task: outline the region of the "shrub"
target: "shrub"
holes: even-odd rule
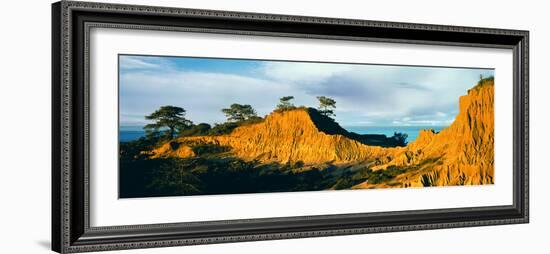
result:
[[[395,134],[391,137],[390,138],[394,140],[396,146],[406,146],[407,144],[407,142],[408,134],[404,133],[396,132],[393,133]]]
[[[283,112],[289,110],[296,109],[296,108],[290,101],[294,99],[294,97],[292,96],[285,96],[280,98],[280,102],[276,107],[275,111],[278,112]]]
[[[225,122],[227,123],[215,124],[213,128],[212,128],[208,131],[208,135],[222,135],[231,133],[233,130],[239,126],[239,124],[234,122]]]
[[[178,135],[182,137],[185,136],[196,136],[207,135],[211,129],[211,127],[209,124],[205,123],[201,123],[197,125],[194,125],[188,129],[180,131],[178,134]]]
[[[227,122],[219,124],[215,124],[214,127],[209,130],[208,129],[207,135],[222,135],[231,133],[236,127],[262,122],[264,119],[260,117],[253,117],[249,119],[244,121],[236,122]]]
[[[229,151],[229,147],[216,145],[214,144],[203,144],[201,145],[197,145],[192,147],[193,152],[198,156],[207,155],[217,154]]]

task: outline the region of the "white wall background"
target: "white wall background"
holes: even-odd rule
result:
[[[550,128],[547,114],[550,79],[546,71],[550,66],[550,33],[546,24],[549,20],[547,12],[549,8],[544,1],[477,1],[467,0],[446,2],[433,0],[399,1],[363,1],[341,0],[336,1],[302,0],[253,1],[241,0],[190,0],[186,1],[168,0],[118,0],[113,2],[241,11],[411,22],[521,29],[526,29],[531,31],[531,195],[531,224],[363,235],[241,243],[126,251],[121,253],[277,253],[335,253],[347,251],[398,253],[464,253],[468,251],[475,253],[544,252],[547,228],[550,224],[550,203],[547,196],[550,192],[550,169],[544,161],[550,135],[546,133]],[[0,118],[0,189],[1,197],[0,222],[0,253],[48,253],[50,241],[50,43],[50,1],[8,1],[2,5],[0,52],[1,69]]]

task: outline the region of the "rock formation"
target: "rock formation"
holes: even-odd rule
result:
[[[406,173],[393,180],[402,183],[404,187],[413,186],[471,185],[486,184],[494,184],[494,80],[489,80],[480,83],[468,91],[467,95],[460,97],[459,106],[459,112],[452,124],[437,134],[430,130],[423,130],[415,141],[409,144],[405,150],[397,154],[394,159],[387,163],[375,167],[375,169],[384,169],[390,166],[405,167],[417,166],[418,170]]]
[[[151,158],[174,157],[192,157],[196,155],[192,148],[197,145],[210,144],[231,148],[226,155],[262,162],[295,163],[300,162],[306,165],[312,165],[330,162],[334,165],[365,165],[373,170],[385,170],[391,167],[403,169],[406,171],[385,183],[372,184],[365,182],[357,184],[353,188],[405,187],[490,184],[494,183],[494,85],[493,80],[486,80],[481,82],[460,98],[459,111],[453,123],[439,133],[424,129],[415,141],[404,147],[385,147],[366,145],[358,134],[348,133],[334,122],[327,124],[331,128],[322,127],[318,115],[313,115],[311,109],[301,108],[280,112],[274,112],[267,116],[263,122],[238,127],[228,135],[210,136],[182,137],[166,143],[147,153]]]
[[[181,157],[193,156],[189,151],[188,146],[199,144],[213,144],[231,147],[232,154],[241,158],[266,162],[294,163],[300,161],[306,164],[314,164],[328,162],[338,163],[361,162],[370,159],[382,157],[391,153],[396,149],[373,146],[368,146],[339,134],[330,135],[320,131],[311,118],[309,110],[306,107],[282,112],[274,112],[267,116],[264,122],[238,127],[228,135],[214,136],[183,137],[176,140],[180,144],[177,149],[170,149],[174,142],[164,144],[153,152],[153,156],[161,157],[168,156],[179,156],[178,154],[187,154]]]

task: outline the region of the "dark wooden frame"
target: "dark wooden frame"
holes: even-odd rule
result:
[[[52,4],[52,250],[63,253],[215,243],[370,233],[522,223],[528,223],[528,143],[528,31],[356,20],[217,11],[96,3],[63,1]],[[469,207],[464,208],[310,216],[203,222],[101,227],[89,227],[88,156],[88,32],[91,27],[106,27],[133,29],[206,32],[272,36],[389,42],[434,45],[456,45],[461,46],[512,49],[514,57],[513,94],[514,150],[513,162],[514,178],[513,206]]]

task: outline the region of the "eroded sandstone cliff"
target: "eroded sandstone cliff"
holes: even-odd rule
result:
[[[208,144],[230,148],[225,156],[234,156],[244,159],[262,162],[295,163],[299,162],[308,165],[314,165],[328,162],[335,165],[363,165],[373,170],[386,170],[390,168],[399,168],[405,172],[386,182],[373,184],[367,181],[357,184],[352,188],[367,188],[488,184],[494,183],[494,116],[493,112],[494,96],[494,80],[485,80],[469,90],[467,95],[461,97],[459,103],[459,111],[454,122],[439,133],[428,130],[422,131],[417,139],[405,147],[386,148],[366,145],[352,135],[340,134],[328,134],[320,128],[318,119],[313,121],[309,109],[303,108],[281,112],[273,112],[262,122],[239,127],[227,135],[213,136],[182,137],[166,143],[148,153],[151,158],[176,157],[192,157],[196,155],[192,148],[198,145]]]
[[[176,149],[172,149],[174,142],[167,143],[153,151],[153,157],[177,156],[182,157],[193,156],[188,147],[200,144],[212,144],[230,147],[233,155],[250,160],[258,160],[264,162],[295,163],[299,161],[306,164],[314,164],[328,162],[338,163],[357,162],[363,162],[367,160],[386,156],[393,152],[394,148],[386,148],[374,146],[368,146],[339,134],[331,135],[320,131],[311,118],[307,108],[302,108],[281,112],[274,112],[266,117],[264,122],[238,127],[228,135],[214,136],[184,137],[175,140],[178,144]]]
[[[409,144],[406,149],[397,153],[391,161],[373,167],[373,169],[386,169],[391,166],[410,169],[406,172],[391,181],[399,184],[403,187],[419,186],[467,185],[488,184],[494,183],[494,80],[487,80],[470,89],[467,94],[459,98],[459,112],[451,125],[437,134],[430,130],[423,130],[415,141]],[[355,188],[361,188],[384,187],[362,183]]]

